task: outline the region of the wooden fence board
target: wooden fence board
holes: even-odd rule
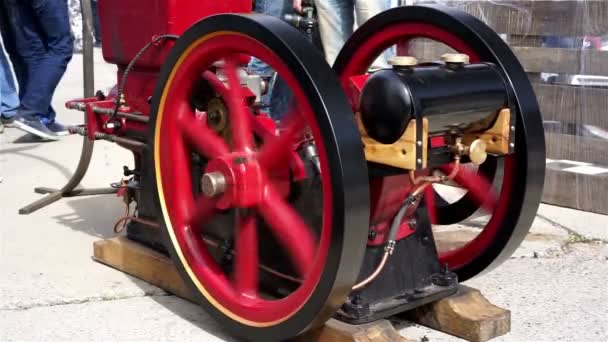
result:
[[[594,75],[601,76],[608,76],[608,51],[589,50],[518,46],[512,46],[511,48],[526,71],[532,73],[546,72],[546,73]],[[410,53],[421,61],[437,61],[443,53],[453,52],[453,50],[442,44],[425,40],[415,40],[410,46]]]
[[[437,3],[461,9],[481,19],[499,33],[527,35],[583,36],[587,35],[602,36],[608,32],[608,1],[602,0],[588,0],[584,1],[570,0],[521,0],[517,1],[511,0],[496,0],[491,2],[484,0],[443,0],[439,1],[425,0],[418,0],[414,4],[428,4]]]
[[[533,84],[534,88],[543,116],[543,120],[557,121],[565,123],[574,123],[592,125],[608,130],[608,89],[545,84]]]
[[[546,72],[553,73],[574,74],[593,75],[604,76],[608,75],[608,51],[570,49],[554,48],[532,47],[512,47],[512,49],[524,67],[527,72]]]
[[[597,164],[604,166],[608,166],[608,140],[599,139],[591,137],[576,136],[572,135],[549,133],[545,133],[547,153],[547,158],[552,159],[561,159],[585,162]]]

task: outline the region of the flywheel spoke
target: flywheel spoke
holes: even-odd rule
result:
[[[196,118],[193,116],[185,116],[180,119],[182,132],[184,137],[188,144],[205,157],[211,159],[218,157],[221,155],[229,153],[229,149],[228,146],[221,137],[216,134],[212,129],[208,127],[206,120]]]
[[[310,228],[304,221],[297,212],[277,191],[272,185],[268,185],[265,196],[261,203],[258,207],[261,214],[279,242],[286,248],[292,262],[302,277],[305,278],[313,264],[316,252],[316,240]]]
[[[298,137],[304,130],[306,122],[302,114],[296,111],[292,111],[285,121],[286,121],[285,127],[279,136],[270,136],[266,137],[265,142],[260,151],[258,157],[259,162],[262,168],[268,170],[272,170],[281,165],[285,164],[290,156],[292,151],[292,146]]]
[[[244,209],[237,210],[236,227],[236,234],[235,255],[233,275],[236,291],[248,297],[257,297],[258,287],[258,269],[259,263],[258,248],[257,217],[253,214]]]
[[[251,115],[244,105],[240,82],[237,71],[238,67],[237,61],[235,60],[236,56],[231,56],[230,58],[226,58],[224,66],[225,73],[228,81],[228,96],[224,98],[227,103],[230,114],[230,123],[233,142],[233,148],[237,151],[251,151],[253,144],[253,133],[250,120]]]
[[[468,190],[468,195],[475,201],[478,206],[488,212],[492,213],[496,205],[498,196],[494,190],[492,184],[486,178],[479,174],[477,172],[465,167],[461,167],[457,173],[453,180],[467,190]],[[451,164],[440,167],[445,174],[450,174],[454,166]]]
[[[194,204],[189,214],[187,221],[189,226],[198,231],[200,231],[201,227],[206,223],[212,218],[216,211],[216,200],[203,195],[202,195],[195,199]]]

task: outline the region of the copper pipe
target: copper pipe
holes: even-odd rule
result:
[[[454,159],[454,167],[448,176],[425,176],[415,177],[415,172],[412,170],[409,171],[410,180],[414,185],[418,185],[422,182],[434,183],[438,183],[447,181],[451,180],[455,177],[459,170],[460,166],[460,157],[456,156]]]
[[[448,176],[423,176],[416,178],[413,170],[409,172],[410,179],[415,186],[423,182],[424,182],[415,189],[410,196],[413,197],[417,197],[425,188],[434,183],[444,182],[453,179],[459,171],[460,165],[460,157],[457,155],[454,159],[454,167]],[[372,274],[362,281],[354,285],[352,288],[353,292],[366,286],[374,280],[376,279],[383,269],[390,255],[392,255],[396,241],[388,240],[386,244],[384,253],[380,262]]]
[[[380,274],[384,267],[387,261],[390,254],[392,254],[388,251],[385,251],[380,262],[374,272],[365,279],[362,281],[353,286],[352,289],[354,291],[358,290],[366,286],[370,283]]]

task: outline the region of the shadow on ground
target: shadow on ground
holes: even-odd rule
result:
[[[113,230],[116,221],[124,215],[124,206],[121,200],[114,195],[103,195],[101,196],[77,197],[64,199],[71,209],[69,213],[53,216],[52,218],[62,225],[75,231],[88,234],[101,239],[106,239],[118,236]],[[158,296],[153,294],[149,297],[175,314],[199,328],[223,340],[230,341],[237,341],[222,330],[221,326],[200,306],[174,296]],[[141,280],[129,276],[130,280],[145,293],[148,289]],[[91,245],[91,255],[94,249]]]

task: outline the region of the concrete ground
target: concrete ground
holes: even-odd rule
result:
[[[143,282],[92,261],[92,242],[113,236],[112,227],[122,211],[121,202],[112,196],[102,196],[65,199],[28,216],[18,216],[17,209],[41,197],[32,191],[35,186],[59,187],[67,180],[77,161],[81,138],[74,136],[50,143],[35,142],[14,129],[8,129],[0,137],[0,175],[4,178],[0,188],[0,341],[215,341],[230,340],[222,330],[202,309]],[[495,271],[466,283],[480,289],[490,301],[512,311],[512,332],[496,341],[608,341],[608,217],[543,204],[530,234],[516,254]],[[96,145],[93,161],[83,185],[91,187],[103,187],[120,179],[122,166],[132,164],[129,153],[109,143],[101,142]],[[65,100],[81,95],[81,56],[76,55],[54,100],[60,119],[66,123],[82,123],[81,113],[62,109]],[[414,340],[427,341],[458,341],[458,339],[414,325],[400,327],[402,335]],[[97,50],[97,88],[105,89],[114,82],[114,68],[102,62]],[[464,227],[462,231],[464,235],[476,229]]]

